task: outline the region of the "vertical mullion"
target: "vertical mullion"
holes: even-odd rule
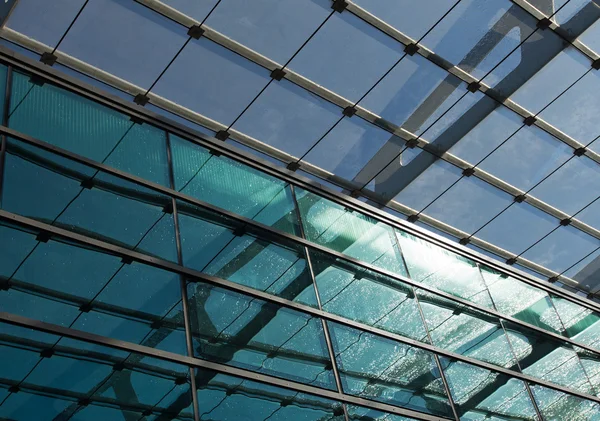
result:
[[[434,359],[438,368],[442,382],[444,386],[455,421],[460,421],[460,418],[456,409],[455,405],[447,379],[443,370],[441,362],[437,354],[433,353]],[[434,345],[429,330],[415,287],[411,285],[409,285],[411,293],[413,294],[417,308],[427,335],[428,340],[430,344]],[[399,243],[396,230],[392,226],[392,235],[397,248],[398,255],[402,260],[408,278],[412,279],[410,275],[408,267]]]
[[[500,325],[506,338],[508,344],[512,355],[520,373],[524,373],[523,372],[522,368],[507,331],[503,320],[499,318]],[[539,408],[532,391],[530,385],[527,381],[523,381],[525,387],[533,406],[539,421],[544,421],[540,408]],[[483,283],[488,291],[493,308],[497,311],[499,311],[498,307],[496,306],[495,302],[483,275],[481,267],[477,262],[477,268]]]
[[[337,388],[340,393],[344,393],[341,380],[338,369],[334,351],[328,326],[325,320],[320,319],[322,326],[330,360],[332,365],[332,369]],[[314,289],[318,307],[319,310],[323,311],[312,263],[309,252],[308,247],[303,247],[309,273]],[[302,217],[296,198],[295,190],[293,185],[289,184],[290,189],[295,211],[299,225],[299,230],[301,238],[306,239],[305,235]],[[349,421],[347,409],[345,403],[342,403],[343,414],[345,421]]]
[[[186,348],[189,357],[194,357],[192,335],[189,312],[186,280],[180,275],[179,275],[184,323],[184,327],[186,339]],[[179,265],[183,267],[183,260],[176,198],[171,197],[171,204],[173,212],[173,221],[175,229],[174,233],[176,242],[177,260]],[[197,392],[194,368],[189,367],[190,377],[190,383],[194,415],[194,420],[199,421],[199,406],[197,398]],[[175,190],[174,172],[171,148],[170,136],[169,132],[166,132],[166,144],[168,171],[170,188]]]
[[[2,125],[8,128],[8,122],[10,110],[10,100],[12,93],[12,74],[13,70],[12,66],[7,66],[7,71],[5,83],[5,96],[3,100],[4,108],[2,119]],[[6,154],[7,142],[6,135],[2,134],[0,137],[0,209],[2,206],[3,189],[4,179],[5,156]]]

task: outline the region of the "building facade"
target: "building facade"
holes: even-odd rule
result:
[[[467,249],[283,169],[124,101],[26,59],[12,56],[3,48],[0,83],[3,116],[0,191],[0,420],[307,420],[481,420],[600,421],[600,305]]]

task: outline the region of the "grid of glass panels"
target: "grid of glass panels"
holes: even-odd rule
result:
[[[596,0],[498,1],[481,4],[476,0],[439,1],[287,0],[262,0],[251,5],[238,0],[196,2],[185,0],[83,0],[48,3],[40,0],[19,0],[2,37],[39,53],[46,52],[44,63],[53,65],[56,53],[62,71],[62,53],[130,83],[129,91],[139,91],[142,105],[150,94],[149,108],[175,117],[179,106],[214,121],[224,130],[232,129],[252,138],[251,146],[279,158],[282,150],[304,169],[369,199],[379,207],[425,219],[434,229],[458,228],[463,243],[474,243],[555,281],[557,276],[578,282],[581,290],[594,294],[600,287],[597,278],[600,250],[598,167],[600,160],[596,126],[599,55],[596,40],[600,7]],[[161,96],[178,107],[168,110],[152,105],[152,95]],[[71,61],[69,65],[93,77],[103,77]],[[552,252],[567,240],[573,246],[560,252]],[[180,121],[206,132],[197,124],[179,117]],[[104,31],[106,21],[111,23],[114,31]]]
[[[9,94],[2,110],[8,127],[19,133],[3,139],[0,235],[0,307],[3,312],[195,358],[317,388],[412,411],[415,420],[433,416],[443,419],[558,420],[570,415],[585,421],[600,417],[600,314],[588,307],[492,269],[307,190],[292,185],[197,144],[144,123],[16,69],[3,69],[9,83]],[[26,421],[39,400],[52,403],[38,419],[94,420],[109,417],[128,419],[194,419],[192,394],[196,394],[200,419],[239,419],[240,412],[256,419],[404,419],[369,408],[352,406],[214,373],[194,372],[193,386],[188,369],[151,362],[90,344],[2,325],[3,363],[0,379],[0,417]],[[183,274],[186,269],[212,276],[216,283]],[[157,264],[115,250],[138,252]],[[23,223],[11,222],[9,214],[29,218]],[[70,234],[58,235],[51,229],[61,229]]]

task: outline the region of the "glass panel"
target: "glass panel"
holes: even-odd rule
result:
[[[300,189],[296,189],[298,204],[306,238],[309,240],[383,269],[402,275],[406,274],[397,245],[392,228],[367,216],[320,197],[310,192]]]
[[[418,0],[403,0],[401,4],[393,0],[383,0],[375,2],[368,0],[355,0],[354,2],[387,23],[408,36],[414,39],[418,39],[422,37],[428,29],[432,27],[450,8],[454,4],[443,0],[439,0],[431,1],[426,4]]]
[[[497,310],[501,313],[531,324],[554,333],[559,333],[563,332],[563,328],[550,297],[546,292],[506,275],[499,273],[482,265],[482,273],[495,306]]]
[[[183,260],[184,265],[202,272],[291,300],[317,307],[314,288],[306,262],[303,249],[293,244],[275,243],[260,237],[254,232],[244,230],[219,215],[188,206],[179,201],[178,208]]]
[[[226,125],[231,124],[234,120],[270,80],[268,71],[231,51],[203,37],[198,40],[192,39],[186,46],[153,88],[152,92],[180,105]]]
[[[19,0],[9,18],[7,25],[10,28],[38,41],[42,42],[51,48],[54,48],[85,2],[85,0],[58,0],[49,2],[36,0]]]
[[[197,393],[201,420],[238,421],[262,421],[266,420],[279,421],[291,420],[314,421],[344,421],[343,409],[340,403],[319,397],[243,379],[206,370],[198,370],[196,376]],[[405,421],[402,419],[393,419],[389,421]]]
[[[273,82],[263,91],[259,97],[244,113],[234,125],[234,129],[294,156],[301,157],[342,117],[342,110],[337,106],[284,79],[278,82]]]
[[[451,361],[445,358],[440,358],[450,390],[461,420],[525,420],[538,421],[534,407],[528,393],[524,382],[498,373],[457,361]]]
[[[451,411],[434,357],[428,352],[367,333],[329,322],[332,341],[344,391],[349,394],[441,416],[450,416]]]
[[[411,287],[394,279],[380,275],[339,259],[336,259],[315,251],[310,253],[314,273],[323,310],[357,321],[424,342],[428,342],[426,331]]]
[[[592,393],[595,395],[600,397],[600,354],[589,351],[578,347],[574,347],[575,351],[576,351],[579,358],[584,371],[593,388]]]
[[[532,385],[531,388],[535,399],[545,420],[550,421],[561,421],[565,420],[574,421],[600,421],[600,404],[551,389],[536,385]]]
[[[208,26],[268,57],[283,65],[330,14],[331,10],[329,2],[325,0],[264,0],[249,2],[241,0],[221,2],[205,22]]]
[[[498,319],[422,290],[417,290],[417,294],[429,332],[433,344],[441,348],[463,355],[504,367],[511,368],[516,365],[510,346]]]
[[[535,30],[536,20],[522,9],[513,5],[510,1],[506,0],[482,4],[476,0],[462,1],[423,39],[422,43],[447,60],[478,78],[482,77],[511,52],[526,37]]]
[[[299,235],[299,226],[293,200],[290,189],[287,183],[244,165],[229,158],[214,155],[204,148],[175,136],[170,136],[175,184],[175,189],[198,199],[289,233]]]
[[[160,2],[164,3],[188,15],[198,21],[202,22],[212,10],[220,1],[218,0],[206,0],[199,2],[196,0],[160,0]]]
[[[335,389],[332,367],[327,350],[322,324],[320,320],[297,311],[282,307],[198,282],[188,284],[188,291],[195,355],[202,358],[300,382],[330,389]]]
[[[591,26],[579,37],[579,41],[583,43],[598,54],[600,51],[600,21],[598,21]]]
[[[600,351],[600,314],[566,299],[553,295],[551,297],[560,318],[566,329],[567,336],[572,339]]]
[[[470,260],[428,242],[420,239],[402,231],[397,231],[397,236],[406,262],[409,275],[411,279],[439,289],[445,292],[487,307],[492,308],[492,303],[476,263]]]
[[[171,260],[176,260],[174,229],[172,216],[165,212],[164,206],[170,202],[169,198],[150,190],[107,174],[102,173],[44,151],[9,139],[6,159],[5,178],[2,203],[5,210],[39,220],[106,241]]]
[[[142,5],[134,2],[125,2],[118,0],[95,0],[87,4],[67,34],[60,46],[60,51],[135,84],[144,90],[149,89],[188,38],[185,27],[166,17],[161,15]],[[107,31],[108,26],[111,30]]]
[[[593,394],[592,388],[576,353],[570,345],[561,341],[531,330],[506,322],[506,329],[513,349],[523,373],[566,387],[585,393]]]
[[[0,329],[2,336],[0,347],[14,357],[12,365],[18,364],[20,369],[27,367],[26,374],[4,364],[0,365],[0,391],[4,391],[6,395],[0,408],[0,418],[18,421],[67,419],[80,421],[101,419],[122,420],[142,419],[146,415],[152,419],[169,415],[173,420],[193,420],[192,408],[189,404],[177,409],[173,408],[173,403],[180,397],[186,397],[190,403],[190,386],[187,379],[189,372],[187,367],[133,353],[126,353],[122,356],[115,356],[115,350],[97,344],[93,352],[88,349],[90,344],[49,334],[35,341],[27,339],[30,329],[1,324]],[[4,380],[8,374],[14,378]]]
[[[377,81],[402,55],[401,44],[351,13],[334,13],[327,22],[303,48],[299,54],[290,62],[290,68],[315,82],[353,102],[358,101]]]
[[[366,421],[416,421],[415,419],[392,414],[380,411],[352,405],[346,405],[348,415],[348,419],[351,421],[355,420]]]

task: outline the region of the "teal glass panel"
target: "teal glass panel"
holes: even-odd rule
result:
[[[8,143],[2,204],[5,210],[112,243],[170,260],[176,261],[175,234],[172,215],[164,211],[164,206],[172,201],[168,197],[127,181],[92,169],[11,139]],[[87,187],[82,186],[81,182],[90,183]]]
[[[363,323],[424,342],[428,342],[427,335],[414,295],[410,286],[396,280],[359,267],[339,259],[315,251],[310,253],[313,270],[323,310]]]
[[[342,405],[338,402],[304,393],[296,392],[279,387],[264,384],[206,370],[197,370],[196,375],[197,394],[201,420],[236,421],[286,421],[290,420],[307,421],[344,421]]]
[[[256,221],[292,234],[299,235],[299,225],[289,185],[283,181],[263,173],[224,156],[213,155],[207,150],[193,143],[174,136],[170,136],[175,184],[175,189],[190,196]]]
[[[172,273],[138,263],[125,264],[117,257],[93,249],[51,239],[47,242],[37,242],[35,234],[21,232],[8,227],[0,227],[0,232],[7,234],[0,239],[0,252],[21,244],[29,246],[26,253],[12,255],[3,253],[8,271],[3,272],[0,293],[0,308],[4,311],[15,313],[30,318],[137,343],[178,353],[185,353],[185,346],[179,277]],[[38,337],[30,337],[31,340],[44,339],[48,335],[31,331]],[[4,239],[13,239],[14,243],[9,243]],[[96,346],[89,345],[91,351]]]
[[[498,420],[525,420],[538,421],[533,404],[523,381],[462,362],[441,358],[441,363],[457,410],[461,421]]]
[[[297,302],[317,307],[316,295],[303,250],[293,244],[277,243],[267,240],[248,230],[241,230],[229,220],[219,215],[178,202],[178,211],[183,261],[184,265],[193,269]]]
[[[328,323],[331,334],[334,351],[344,391],[349,394],[440,416],[451,416],[451,410],[433,354],[426,351],[334,323]]]
[[[531,388],[535,399],[545,421],[600,421],[600,406],[598,403],[577,397],[552,389],[537,385],[532,385]]]
[[[9,119],[9,127],[56,146],[160,184],[168,186],[168,171],[166,149],[166,136],[164,132],[151,126],[135,124],[125,115],[87,99],[81,96],[47,83],[40,85],[33,82],[29,76],[18,72],[14,72]]]
[[[324,388],[335,389],[332,367],[326,347],[322,322],[318,319],[299,312],[202,283],[188,283],[188,296],[195,355],[203,359],[231,365]]]
[[[486,307],[492,308],[492,303],[476,263],[466,258],[402,231],[397,231],[397,235],[403,255],[406,261],[407,269],[410,278],[414,280],[433,287],[450,294]]]
[[[577,354],[569,344],[534,331],[509,323],[504,323],[516,357],[523,373],[566,387],[585,393],[593,394],[593,390]]]
[[[585,374],[590,382],[592,386],[592,391],[594,395],[600,397],[600,355],[578,347],[574,347],[575,351],[576,351],[580,361]]]
[[[358,406],[352,405],[346,405],[348,416],[348,420],[373,421],[416,421],[415,419],[407,417],[392,414],[380,411]]]
[[[550,296],[553,302],[560,318],[565,328],[568,337],[581,343],[600,351],[600,314],[566,299],[556,296]]]
[[[496,365],[508,368],[515,367],[516,362],[510,348],[510,345],[499,320],[491,316],[422,290],[417,290],[417,295],[433,344],[441,348]]]
[[[0,98],[4,99],[6,94],[6,85],[7,71],[7,67],[3,65],[0,65]],[[0,101],[0,116],[4,116],[4,100]]]
[[[0,410],[0,418],[18,421],[40,420],[45,421],[62,419],[94,421],[104,419],[116,420],[153,419],[159,415],[171,415],[170,419],[193,420],[192,407],[188,405],[175,409],[174,402],[181,396],[187,396],[190,403],[189,369],[185,366],[169,363],[134,353],[116,356],[113,349],[97,345],[92,353],[88,343],[48,334],[45,338],[34,341],[28,339],[28,329],[0,324],[0,346],[9,351],[23,367],[28,364],[28,370],[16,380],[6,377],[15,375],[17,370],[0,365],[0,396],[4,394]],[[18,384],[18,389],[10,388]]]
[[[496,309],[501,313],[531,324],[554,333],[561,333],[563,329],[553,304],[548,294],[542,290],[513,278],[495,271],[486,267],[482,267],[482,273]]]
[[[310,192],[297,188],[296,195],[306,238],[309,240],[383,269],[402,275],[407,275],[399,252],[392,228],[372,218],[323,198]]]

